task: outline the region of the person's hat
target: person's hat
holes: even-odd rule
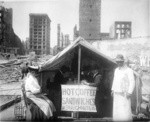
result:
[[[124,59],[123,55],[119,54],[118,54],[115,59],[117,63],[118,62],[123,62],[124,60]]]

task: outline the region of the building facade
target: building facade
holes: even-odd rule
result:
[[[6,34],[7,33],[13,33],[12,28],[12,8],[8,9],[1,6],[0,7],[0,41],[3,46],[6,46],[6,42],[7,44],[10,40],[11,39],[7,40],[7,43],[6,41],[6,37],[7,39]]]
[[[30,23],[29,38],[30,41],[29,42],[30,51],[34,51],[37,55],[48,54],[50,54],[50,25],[51,21],[47,14],[32,14],[28,15],[30,16]]]
[[[4,40],[4,9],[1,5],[0,8],[0,44],[1,46],[4,41],[3,38]]]
[[[79,9],[79,36],[80,36],[87,40],[88,41],[100,40],[100,30],[101,26],[100,28],[101,22],[101,0],[80,0]]]
[[[111,26],[110,30],[110,34],[111,38],[116,39],[131,38],[132,36],[132,23],[129,21],[115,21],[113,25]]]

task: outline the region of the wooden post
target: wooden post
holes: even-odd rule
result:
[[[81,47],[79,45],[78,54],[78,79],[77,83],[79,86],[80,82],[80,76],[81,72],[80,74],[81,70],[80,71],[81,67]],[[78,112],[73,112],[74,116],[74,117],[78,119],[79,117],[79,112],[77,111]]]
[[[81,47],[79,45],[78,56],[78,84],[80,84],[80,76],[81,72],[80,74],[81,70],[80,72],[81,66]]]

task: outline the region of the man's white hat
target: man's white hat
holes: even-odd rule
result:
[[[29,65],[28,68],[34,70],[38,70],[40,68],[37,66],[33,66]]]

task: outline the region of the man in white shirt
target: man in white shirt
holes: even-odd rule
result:
[[[132,121],[132,117],[131,104],[131,98],[130,98],[135,86],[135,82],[133,70],[128,67],[125,65],[124,64],[124,59],[123,55],[117,55],[116,60],[116,62],[118,66],[118,68],[116,68],[114,74],[114,78],[112,86],[113,102],[113,120],[116,121]]]

